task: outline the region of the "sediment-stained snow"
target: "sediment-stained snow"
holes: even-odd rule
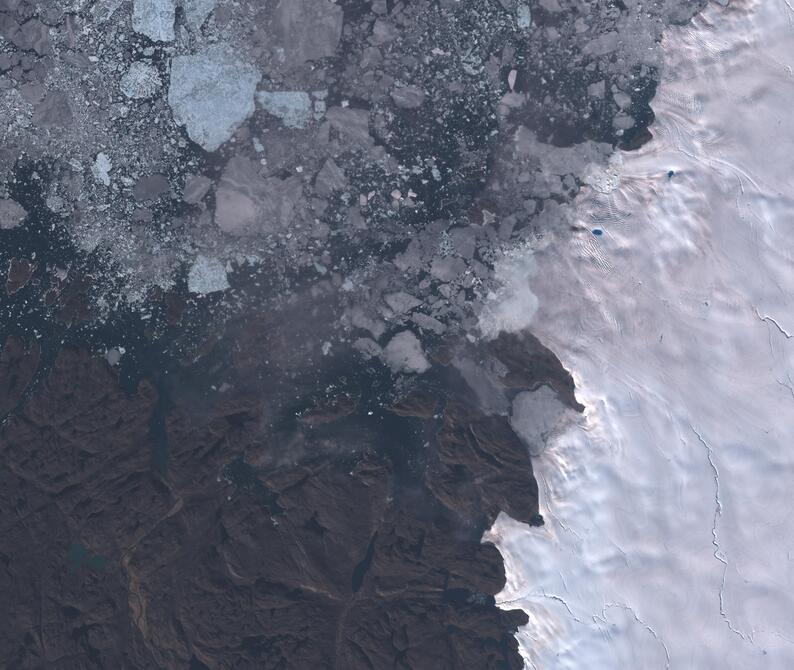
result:
[[[528,668],[667,668],[769,670],[794,668],[794,364],[794,196],[788,115],[794,104],[794,13],[784,0],[712,6],[691,25],[667,34],[668,68],[653,106],[658,116],[652,143],[614,163],[580,202],[581,233],[571,249],[552,248],[536,255],[532,289],[539,302],[533,328],[575,374],[579,399],[588,406],[581,424],[553,442],[535,461],[546,527],[532,529],[501,516],[490,535],[505,556],[509,582],[497,600],[530,613],[530,623],[520,633]]]

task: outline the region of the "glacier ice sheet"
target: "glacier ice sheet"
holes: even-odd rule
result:
[[[790,177],[794,164],[788,143],[780,141],[785,112],[794,105],[790,40],[791,13],[783,1],[708,9],[692,28],[669,31],[665,39],[668,64],[655,101],[654,141],[609,167],[609,174],[579,202],[580,238],[567,252],[540,255],[531,290],[539,297],[534,329],[576,376],[578,398],[588,407],[582,424],[552,442],[535,462],[546,526],[530,529],[502,515],[490,533],[505,557],[509,584],[496,600],[527,611],[531,621],[519,634],[529,668],[723,668],[727,670],[783,670],[794,666],[794,598],[792,594],[794,443],[794,307],[792,262],[794,198]],[[595,219],[604,231],[600,238],[588,233]]]

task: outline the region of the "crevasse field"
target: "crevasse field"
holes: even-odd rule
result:
[[[794,7],[785,0],[766,0],[711,7],[691,24],[664,36],[668,63],[655,103],[654,140],[637,152],[621,156],[607,172],[594,172],[575,216],[582,230],[574,244],[537,253],[531,289],[540,302],[531,327],[574,374],[586,413],[580,423],[553,439],[535,461],[546,527],[533,529],[501,516],[489,535],[506,558],[508,584],[498,598],[506,608],[522,607],[531,621],[520,633],[527,668],[794,669],[794,198],[794,71]],[[588,231],[597,227],[605,231],[599,238]]]

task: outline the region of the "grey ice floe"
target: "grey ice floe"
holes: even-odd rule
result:
[[[274,7],[269,37],[273,45],[280,49],[285,67],[296,67],[307,61],[320,59],[333,56],[341,38],[343,23],[343,11],[340,5],[328,0],[279,0]]]
[[[261,91],[256,94],[256,99],[268,113],[281,119],[285,126],[291,128],[304,128],[312,118],[312,106],[311,99],[308,93],[301,91]]]
[[[61,91],[51,89],[35,107],[32,120],[35,125],[50,128],[58,127],[62,128],[67,127],[73,122],[73,115],[67,95]]]
[[[99,0],[92,6],[91,13],[97,23],[103,23],[110,19],[114,13],[118,10],[122,3],[122,0]]]
[[[431,316],[418,312],[420,313],[414,313],[411,317],[412,321],[423,330],[432,332],[439,335],[444,333],[445,327],[443,323]]]
[[[380,356],[382,353],[381,347],[373,340],[369,338],[358,338],[353,344],[354,348],[360,352],[365,359],[369,359]]]
[[[156,174],[140,178],[135,185],[133,191],[133,195],[136,201],[141,202],[146,200],[155,199],[169,191],[170,185],[166,176],[161,174]]]
[[[135,0],[133,5],[132,24],[134,31],[147,37],[153,41],[168,42],[173,41],[175,36],[174,29],[176,10],[176,0]]]
[[[343,189],[349,183],[344,172],[332,158],[328,158],[325,162],[315,178],[315,191],[322,197],[327,197],[335,190]]]
[[[120,89],[127,98],[136,99],[143,99],[153,97],[162,84],[160,77],[156,68],[149,64],[139,61],[133,63],[128,70],[122,77],[120,81]]]
[[[402,109],[414,109],[421,106],[425,98],[424,92],[416,86],[412,85],[394,87],[390,95],[396,106]]]
[[[383,299],[392,311],[396,314],[403,314],[412,310],[421,304],[421,301],[409,294],[403,291],[399,291],[397,292],[384,294]]]
[[[212,183],[210,179],[204,176],[191,175],[187,177],[183,191],[182,196],[183,201],[188,204],[194,205],[198,203],[205,197],[209,190]]]
[[[0,229],[7,230],[17,227],[27,216],[27,211],[15,201],[11,199],[0,199]]]
[[[212,11],[214,10],[216,4],[216,0],[183,0],[183,6],[186,22],[190,30],[195,31],[199,29]]]
[[[261,233],[275,233],[288,227],[295,215],[302,196],[302,180],[297,174],[282,180],[277,177],[262,178],[258,175],[258,163],[238,155],[228,162],[216,190],[215,222],[223,232],[234,235],[249,235]]]
[[[383,358],[386,364],[395,372],[424,373],[430,366],[418,339],[411,331],[401,331],[392,338],[383,350]]]
[[[229,286],[228,280],[224,264],[214,258],[209,258],[203,255],[198,255],[188,274],[188,290],[193,293],[206,294],[226,290]]]
[[[208,151],[214,151],[231,138],[235,131],[254,111],[254,93],[261,76],[255,67],[239,59],[225,47],[217,45],[192,55],[179,56],[172,59],[168,100],[176,122],[185,127],[190,138]]]

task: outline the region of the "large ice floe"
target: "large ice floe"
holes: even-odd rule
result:
[[[530,529],[502,515],[489,534],[505,557],[509,582],[498,598],[505,608],[523,607],[531,620],[520,633],[527,668],[666,668],[770,670],[794,668],[794,518],[791,513],[794,498],[794,302],[792,157],[788,143],[787,115],[794,104],[792,8],[782,0],[711,7],[690,26],[666,35],[667,69],[655,102],[655,140],[610,169],[595,174],[588,194],[580,198],[579,221],[585,228],[572,248],[534,255],[538,268],[531,285],[539,304],[533,327],[575,375],[579,399],[588,406],[581,424],[551,441],[535,462],[546,526]]]
[[[176,122],[184,126],[191,139],[208,151],[214,151],[231,138],[235,131],[254,111],[254,92],[261,76],[257,69],[234,55],[227,46],[215,45],[193,54],[172,58],[168,101]]]

